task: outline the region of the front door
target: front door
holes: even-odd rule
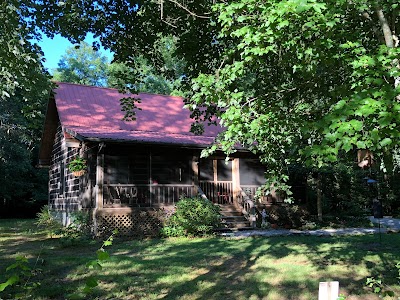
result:
[[[200,187],[203,191],[209,200],[215,203],[222,204],[228,204],[233,202],[232,174],[232,160],[218,159],[201,159],[199,165],[199,175],[200,179],[199,181]]]

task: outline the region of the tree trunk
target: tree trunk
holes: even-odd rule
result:
[[[317,206],[318,220],[321,221],[322,221],[322,203],[321,186],[321,175],[322,174],[318,173],[317,182]]]
[[[391,29],[381,7],[377,6],[376,9],[376,13],[377,15],[381,26],[385,41],[387,47],[392,48],[394,47],[394,43]]]

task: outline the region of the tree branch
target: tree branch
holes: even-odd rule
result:
[[[212,18],[211,17],[203,15],[198,15],[190,10],[185,6],[175,0],[160,0],[160,4],[161,8],[162,11],[163,10],[163,4],[164,1],[168,1],[175,4],[175,5],[189,13],[191,15],[197,18],[208,19]],[[162,12],[161,10],[161,19],[163,19],[163,11]],[[211,14],[209,13],[204,13],[207,14]],[[170,25],[172,24],[167,23]]]
[[[174,28],[176,28],[178,27],[170,23],[163,19],[161,19],[163,22],[170,26]]]
[[[191,11],[186,7],[174,0],[167,0],[175,4],[179,7],[186,11],[191,15],[198,18],[209,19],[210,19],[210,17],[202,15],[198,15]],[[207,13],[205,14],[210,14],[208,13]]]

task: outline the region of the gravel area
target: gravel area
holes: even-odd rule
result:
[[[378,234],[379,232],[384,233],[388,232],[395,233],[400,233],[400,219],[396,219],[388,217],[385,217],[381,219],[376,219],[370,216],[369,218],[373,224],[381,226],[370,228],[352,228],[330,229],[308,230],[284,229],[253,230],[249,230],[232,232],[224,232],[219,235],[226,237],[243,237],[264,236],[268,237],[275,236],[304,235],[325,236],[348,235]]]

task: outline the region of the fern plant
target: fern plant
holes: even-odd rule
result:
[[[82,157],[78,156],[69,162],[68,167],[68,168],[71,172],[75,172],[82,171],[86,169],[86,159],[85,161]]]

